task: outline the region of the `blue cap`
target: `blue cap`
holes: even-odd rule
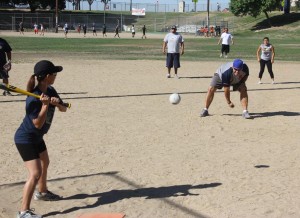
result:
[[[240,70],[243,68],[243,61],[239,59],[235,59],[233,62],[233,68]]]

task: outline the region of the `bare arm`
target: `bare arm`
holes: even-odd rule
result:
[[[182,42],[181,45],[181,55],[185,54],[184,53],[184,42]]]
[[[235,105],[231,102],[230,97],[230,86],[226,87],[224,87],[224,92],[225,98],[227,102],[227,103],[232,109],[234,106]]]
[[[259,46],[257,50],[256,56],[257,54],[257,60],[260,61],[260,55],[261,47]]]
[[[271,62],[274,63],[275,51],[275,49],[272,45],[272,53]]]
[[[50,100],[49,97],[43,94],[42,94],[40,98],[41,102],[42,102],[42,106],[41,110],[38,115],[38,117],[32,120],[34,125],[37,129],[41,129],[44,124],[46,120],[47,114],[48,109]]]
[[[167,53],[166,52],[165,50],[166,50],[167,43],[165,42],[163,42],[163,46],[162,51],[163,49],[163,54]]]

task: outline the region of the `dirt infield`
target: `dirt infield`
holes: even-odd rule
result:
[[[214,62],[183,62],[179,71],[180,79],[167,79],[164,60],[158,61],[91,61],[83,59],[79,61],[54,57],[50,58],[55,64],[64,66],[63,72],[58,74],[55,86],[64,100],[72,103],[72,108],[66,113],[56,112],[52,126],[45,138],[50,157],[49,180],[49,190],[64,196],[64,200],[57,202],[39,202],[33,201],[31,206],[46,217],[74,217],[86,213],[125,213],[127,218],[170,217],[300,217],[300,187],[299,160],[300,150],[299,144],[300,110],[299,94],[300,84],[299,63],[275,62],[274,67],[276,85],[272,85],[268,73],[264,73],[263,84],[258,85],[257,75],[260,65],[256,62],[249,62],[250,76],[247,84],[249,92],[249,112],[255,119],[245,120],[241,117],[242,109],[239,103],[239,93],[231,93],[231,98],[237,107],[232,109],[227,106],[223,92],[217,93],[210,109],[211,116],[204,118],[199,117],[211,77],[217,68],[224,60],[218,59]],[[15,94],[14,96],[0,96],[2,130],[0,152],[0,217],[13,217],[20,206],[23,186],[27,176],[27,172],[14,144],[13,137],[24,116],[25,96]],[[31,74],[35,62],[44,57],[31,57],[28,62],[13,63],[10,80],[11,84],[24,89]],[[168,100],[169,94],[179,92],[182,98],[179,105],[171,105]],[[27,58],[18,53],[16,59]]]

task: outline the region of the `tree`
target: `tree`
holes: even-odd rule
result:
[[[87,0],[87,1],[89,4],[89,9],[91,12],[91,5],[93,4],[94,0]]]
[[[231,0],[230,5],[230,11],[236,16],[242,16],[249,15],[255,17],[257,17],[259,14],[264,13],[270,25],[271,26],[272,26],[268,13],[269,12],[279,7],[281,2],[281,0],[259,0],[261,1],[255,0]]]

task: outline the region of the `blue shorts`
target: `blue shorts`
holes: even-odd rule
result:
[[[180,68],[180,54],[178,53],[167,53],[166,63],[166,67],[169,68]]]
[[[47,150],[46,145],[43,139],[40,143],[34,144],[16,144],[16,146],[24,162],[32,160],[39,159],[39,154],[46,150]]]

